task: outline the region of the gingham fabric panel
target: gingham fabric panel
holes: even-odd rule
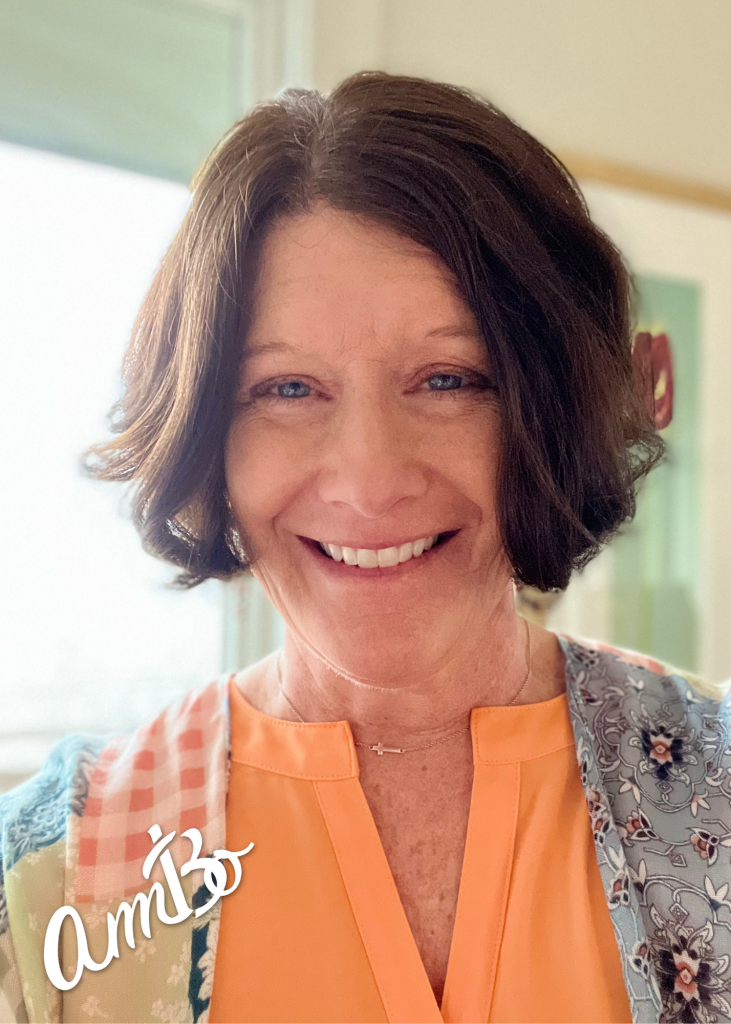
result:
[[[200,830],[204,839],[201,855],[225,845],[225,798],[228,770],[228,675],[189,693],[163,711],[155,720],[130,735],[114,738],[100,753],[90,778],[83,816],[70,818],[68,837],[69,903],[81,903],[115,899],[144,890],[154,881],[163,879],[158,862],[149,880],[143,879],[142,866],[153,845],[147,830],[157,823],[165,836],[174,829],[179,834],[169,848],[178,867],[192,854],[188,839],[179,840],[180,833],[192,827]]]

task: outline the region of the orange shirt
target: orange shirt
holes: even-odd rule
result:
[[[473,709],[471,727],[475,771],[458,904],[442,1006],[438,1006],[406,918],[359,777],[358,762],[349,723],[296,723],[258,713],[231,683],[231,767],[226,818],[227,850],[240,850],[253,841],[256,847],[242,860],[243,882],[222,903],[210,1022],[623,1022],[631,1020],[617,947],[596,860],[565,695],[540,704]]]

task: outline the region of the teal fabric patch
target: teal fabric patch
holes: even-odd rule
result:
[[[25,854],[50,846],[65,836],[68,814],[82,815],[88,792],[91,772],[101,750],[108,741],[108,737],[75,734],[65,738],[56,745],[42,768],[35,776],[0,797],[0,893],[2,889],[2,872],[8,872]]]

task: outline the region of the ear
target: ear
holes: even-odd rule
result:
[[[643,397],[648,414],[655,422],[656,429],[663,430],[671,423],[673,412],[673,374],[670,341],[665,333],[653,337],[649,332],[640,332],[635,338],[632,350],[635,379]]]

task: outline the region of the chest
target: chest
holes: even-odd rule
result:
[[[472,766],[451,770],[447,779],[443,771],[428,765],[419,767],[415,788],[410,789],[402,766],[389,777],[366,770],[361,773],[361,782],[374,819],[402,906],[438,1003],[443,993],[456,914],[469,814],[472,783]]]

